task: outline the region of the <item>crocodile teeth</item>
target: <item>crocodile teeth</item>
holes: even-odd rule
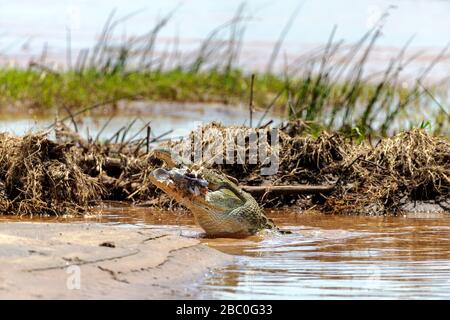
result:
[[[196,185],[194,188],[194,192],[193,192],[195,196],[196,196],[200,195],[200,191],[198,187]]]

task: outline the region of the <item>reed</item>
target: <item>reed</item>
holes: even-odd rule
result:
[[[117,39],[116,30],[120,24],[133,17],[134,13],[118,18],[113,10],[109,16],[94,47],[80,50],[76,56],[72,51],[70,29],[67,33],[67,69],[57,71],[46,64],[46,46],[39,60],[30,61],[28,69],[0,68],[0,108],[4,110],[13,107],[24,112],[35,110],[42,112],[57,109],[70,111],[88,108],[93,105],[112,105],[118,100],[165,100],[184,102],[217,102],[229,104],[246,104],[251,93],[252,108],[266,110],[265,118],[273,108],[284,110],[290,120],[300,119],[310,124],[310,128],[318,134],[325,128],[351,134],[357,131],[362,135],[388,136],[404,129],[420,126],[420,123],[428,121],[433,132],[437,134],[448,134],[449,117],[447,92],[441,90],[438,83],[428,87],[424,85],[431,71],[446,53],[447,46],[414,81],[410,81],[410,88],[405,88],[403,70],[419,56],[404,58],[412,39],[408,40],[397,56],[388,63],[382,72],[370,73],[367,69],[371,55],[382,30],[385,16],[355,44],[347,44],[336,38],[336,27],[332,30],[329,40],[324,46],[308,52],[289,62],[285,60],[283,70],[276,69],[280,64],[279,54],[284,38],[299,10],[294,12],[274,46],[265,71],[255,73],[254,81],[250,81],[253,71],[246,72],[240,63],[245,31],[251,18],[247,13],[245,5],[241,5],[231,19],[213,30],[194,52],[180,53],[177,36],[170,52],[168,43],[161,53],[158,35],[170,22],[176,10],[171,11],[141,36]],[[418,109],[422,110],[422,117],[417,119]]]

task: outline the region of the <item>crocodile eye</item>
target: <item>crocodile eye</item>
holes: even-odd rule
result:
[[[194,172],[189,172],[187,175],[188,177],[193,178],[197,178],[197,174]]]

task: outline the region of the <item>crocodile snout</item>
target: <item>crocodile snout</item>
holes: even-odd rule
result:
[[[168,170],[161,168],[152,171],[152,175],[159,183],[164,183],[168,186],[172,184],[174,185],[170,186],[184,193],[188,193],[197,196],[207,191],[208,181],[200,177],[193,173],[187,171],[183,169],[174,169]]]

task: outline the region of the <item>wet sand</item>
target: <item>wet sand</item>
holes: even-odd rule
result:
[[[152,230],[152,228],[135,228],[85,223],[50,223],[6,222],[0,224],[0,299],[188,299],[198,294],[198,285],[212,268],[216,268],[232,261],[233,257],[201,244],[198,239],[179,236],[175,230]]]
[[[0,216],[0,298],[25,298],[29,299],[50,298],[66,299],[70,298],[91,299],[117,298],[132,299],[176,298],[187,299],[444,299],[450,298],[450,215],[446,213],[412,213],[399,217],[327,215],[311,212],[302,214],[291,210],[266,211],[279,227],[293,231],[289,236],[264,232],[244,239],[202,238],[200,229],[194,225],[192,215],[179,211],[164,211],[110,203],[95,215],[70,217]],[[73,265],[80,267],[80,290],[70,290],[66,284],[72,285]],[[116,247],[99,246],[103,243]]]

